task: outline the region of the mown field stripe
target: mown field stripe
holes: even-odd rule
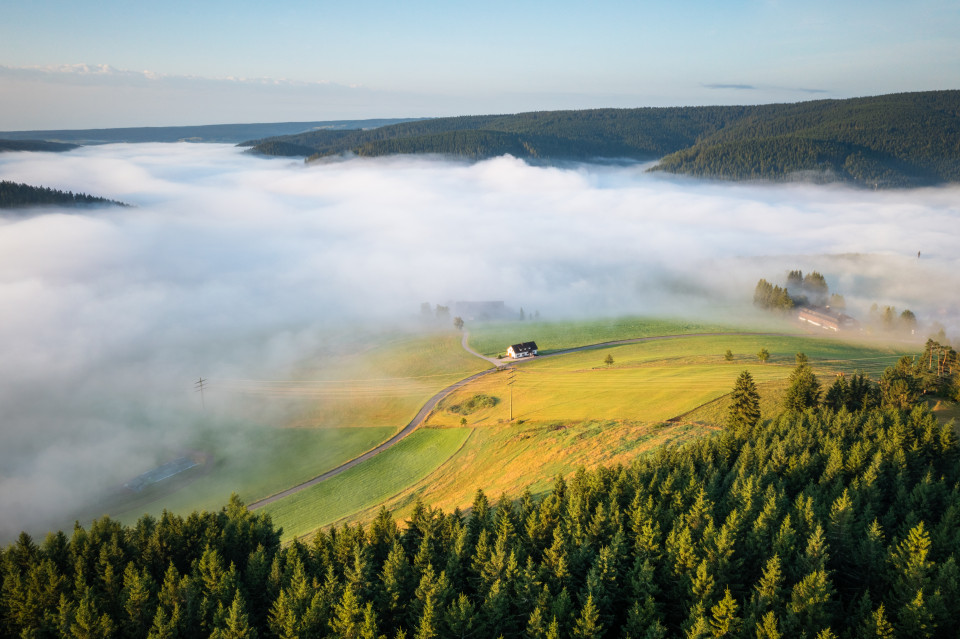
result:
[[[278,526],[283,527],[285,540],[302,535],[383,503],[422,481],[446,463],[463,448],[464,443],[472,433],[472,429],[454,428],[450,429],[426,429],[420,430],[369,463],[352,467],[338,476],[284,501],[270,505],[266,510]]]

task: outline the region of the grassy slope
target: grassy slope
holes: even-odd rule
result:
[[[245,502],[251,502],[307,480],[339,464],[368,450],[392,434],[392,428],[338,429],[278,429],[262,428],[237,433],[232,440],[213,447],[215,451],[210,470],[174,493],[162,496],[149,503],[138,502],[130,509],[118,514],[118,518],[127,523],[134,521],[146,511],[156,516],[164,509],[185,515],[196,509],[215,510],[224,504],[232,492],[236,492]]]
[[[445,463],[463,444],[470,434],[470,429],[426,429],[415,432],[392,448],[341,474],[280,501],[265,506],[263,510],[271,515],[275,524],[283,528],[285,539],[305,534],[357,512],[375,508],[406,488],[419,482]]]
[[[156,514],[164,509],[184,513],[200,508],[217,509],[235,491],[248,503],[310,479],[370,449],[403,428],[435,392],[490,365],[462,350],[459,332],[375,335],[339,354],[329,353],[315,362],[308,362],[292,380],[239,386],[245,398],[256,397],[262,402],[297,403],[302,409],[285,428],[248,427],[206,438],[195,447],[213,454],[213,466],[204,474],[171,494],[146,495],[133,499],[118,511],[118,517],[129,522],[145,512]]]
[[[804,351],[827,383],[836,372],[864,371],[878,377],[883,368],[895,362],[904,353],[896,348],[849,344],[838,340],[796,337],[735,336],[729,335],[661,340],[580,352],[553,358],[535,359],[518,366],[513,378],[514,417],[523,420],[558,420],[569,421],[629,419],[648,422],[665,420],[683,415],[728,393],[742,370],[749,370],[759,385],[786,379],[794,367],[796,352]],[[466,416],[468,425],[483,425],[509,419],[509,373],[503,372],[481,379],[451,395],[441,404],[441,408],[465,401],[477,393],[484,393],[499,399],[497,405]],[[462,416],[444,411],[431,416],[430,425],[441,426],[459,424]],[[768,364],[761,364],[754,354],[764,347],[772,354]],[[735,355],[734,361],[726,362],[722,354],[729,348]],[[603,362],[608,353],[614,358],[614,365],[607,367]]]
[[[470,345],[479,352],[492,356],[505,353],[508,346],[519,342],[536,341],[540,351],[544,353],[607,341],[649,336],[724,331],[732,331],[731,326],[695,321],[657,319],[638,317],[621,317],[612,319],[558,322],[538,322],[534,321],[481,324],[470,328]]]
[[[665,445],[674,445],[715,432],[715,427],[698,424],[648,424],[624,420],[591,420],[582,422],[547,422],[501,423],[475,429],[465,446],[444,465],[416,485],[384,503],[386,507],[400,516],[407,514],[418,497],[432,506],[450,510],[469,506],[477,489],[481,488],[492,498],[503,493],[516,497],[528,487],[535,494],[547,490],[557,475],[568,476],[579,467],[591,468],[629,462],[637,456]],[[369,520],[375,513],[375,508],[354,515],[351,520]]]
[[[431,396],[447,386],[476,372],[489,368],[488,364],[461,349],[459,333],[445,332],[427,335],[398,336],[384,343],[359,352],[334,357],[324,361],[322,367],[305,370],[301,377],[311,378],[296,386],[294,391],[316,400],[295,422],[296,427],[325,427],[388,426],[397,431],[407,424]]]
[[[638,454],[714,432],[725,416],[725,405],[720,406],[741,370],[750,370],[759,382],[765,414],[773,414],[799,351],[807,353],[825,384],[838,371],[866,370],[876,378],[883,367],[897,360],[903,348],[849,343],[816,335],[810,337],[718,336],[671,339],[593,350],[557,357],[529,361],[518,368],[514,390],[515,422],[508,423],[509,399],[505,372],[483,378],[446,398],[428,419],[426,432],[458,431],[463,415],[444,410],[481,392],[498,398],[497,405],[466,415],[467,425],[474,431],[461,450],[433,473],[399,491],[393,481],[391,497],[384,503],[402,517],[418,497],[431,504],[449,509],[469,506],[477,487],[494,496],[503,491],[515,496],[526,487],[535,492],[546,489],[556,475],[570,475],[578,466],[592,467],[627,462]],[[537,325],[549,346],[559,349],[601,339],[616,339],[644,334],[698,332],[711,327],[636,319],[607,322]],[[370,499],[367,509],[341,509],[337,515],[348,521],[362,521],[371,518],[380,504]],[[492,344],[517,328],[506,325],[479,332],[479,342]],[[760,365],[754,354],[763,346],[771,352],[770,363]],[[729,348],[736,354],[733,362],[726,362],[722,354]],[[610,368],[602,362],[608,352],[616,360]]]

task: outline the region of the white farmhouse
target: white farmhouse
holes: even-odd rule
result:
[[[531,341],[512,345],[506,351],[508,357],[515,359],[536,356],[538,353],[538,348],[535,342]]]

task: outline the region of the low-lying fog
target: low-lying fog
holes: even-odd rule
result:
[[[87,147],[66,154],[0,153],[0,178],[103,196],[133,203],[136,208],[42,209],[0,214],[0,497],[0,540],[27,528],[156,463],[156,451],[176,448],[190,431],[218,421],[201,415],[193,384],[197,378],[280,376],[297,360],[323,347],[324,334],[358,324],[392,326],[416,319],[422,301],[499,300],[545,317],[664,313],[705,317],[749,307],[754,285],[761,276],[781,284],[788,269],[820,270],[857,315],[872,303],[912,309],[923,324],[938,320],[955,334],[960,278],[960,191],[957,187],[879,193],[834,186],[750,185],[702,182],[647,173],[637,164],[534,167],[509,156],[472,164],[425,158],[352,159],[306,166],[297,160],[259,158],[224,145],[148,144]]]

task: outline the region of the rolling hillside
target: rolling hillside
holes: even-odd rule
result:
[[[661,159],[654,170],[703,177],[736,180],[784,180],[843,181],[873,188],[920,186],[960,181],[960,91],[952,90],[770,105],[615,109],[535,112],[509,115],[466,116],[409,122],[360,131],[316,131],[244,143],[255,152],[271,155],[308,156],[308,160],[348,153],[364,156],[435,153],[480,160],[506,153],[532,160],[616,158]]]

